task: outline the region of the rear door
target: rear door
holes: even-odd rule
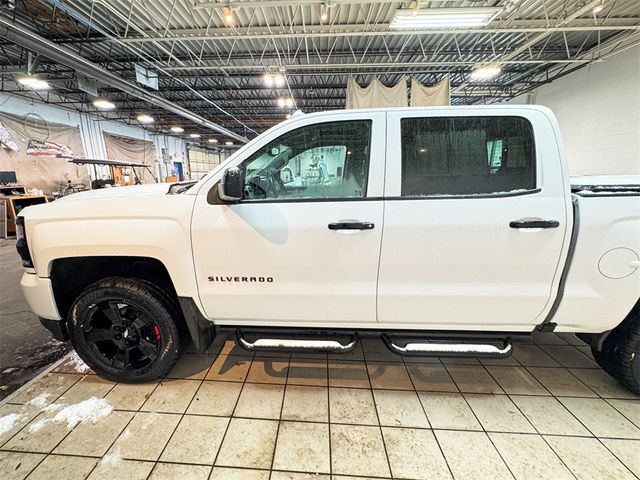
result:
[[[494,330],[527,330],[541,321],[552,302],[560,272],[560,260],[567,235],[567,194],[554,130],[542,112],[533,110],[525,116],[513,115],[514,110],[493,109],[461,114],[449,109],[412,112],[389,112],[388,119],[387,185],[385,191],[385,217],[378,287],[378,322],[410,327],[420,324],[429,329]]]
[[[357,325],[365,326],[376,323],[376,285],[382,230],[383,203],[382,199],[385,153],[385,113],[372,111],[365,113],[344,112],[317,117],[303,116],[263,136],[252,150],[227,166],[239,166],[244,173],[246,189],[244,198],[238,204],[225,204],[215,199],[221,171],[199,193],[192,221],[194,259],[201,301],[208,316],[223,324],[246,325],[335,326]]]

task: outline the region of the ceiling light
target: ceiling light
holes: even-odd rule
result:
[[[40,79],[36,76],[30,75],[25,75],[27,76],[18,77],[17,82],[22,85],[35,90],[45,90],[50,88],[50,85],[45,81]]]
[[[233,12],[231,8],[227,8],[224,12],[224,18],[226,25],[231,26],[235,23],[235,17]]]
[[[481,81],[488,80],[497,77],[502,71],[499,66],[485,66],[475,69],[471,74],[471,79]]]
[[[263,76],[263,82],[266,87],[271,88],[275,85],[275,80],[273,75],[269,73],[265,73]]]
[[[322,23],[324,23],[328,21],[329,17],[329,15],[326,4],[324,3],[321,4],[320,13],[320,19]]]
[[[294,106],[294,103],[293,98],[289,97],[279,97],[277,100],[277,105],[281,108],[290,108]]]
[[[141,123],[145,124],[149,124],[154,122],[154,118],[149,115],[146,114],[142,114],[137,116],[137,120]]]
[[[604,9],[605,5],[604,6],[604,1],[601,1],[599,4],[593,7],[593,13],[596,14],[600,12]]]
[[[233,142],[231,141],[227,141],[226,140],[225,145],[233,145]]]
[[[103,110],[111,110],[115,108],[114,104],[108,100],[103,98],[98,98],[93,101],[93,105],[97,108]]]
[[[457,8],[433,8],[421,10],[417,7],[413,9],[398,9],[395,14],[389,28],[392,30],[403,30],[433,28],[458,28],[484,26],[491,22],[502,10],[501,8],[483,8],[479,7]]]
[[[282,73],[274,73],[276,74],[268,73],[263,74],[263,81],[265,86],[269,88],[275,87],[280,88],[284,86],[286,82],[285,77]]]
[[[218,140],[214,138],[211,138],[207,140],[209,141],[207,142],[212,143],[218,143]]]
[[[287,114],[286,115],[286,119],[290,119],[291,118],[291,114],[289,113]]]
[[[416,1],[412,9],[412,15],[414,16],[418,16],[420,13],[420,7],[419,0],[416,0]]]
[[[170,131],[174,133],[183,133],[184,131],[184,129],[182,127],[178,126],[174,126],[172,127],[171,127]]]
[[[192,133],[188,135],[190,136],[188,137],[196,139],[198,138],[201,138],[201,135],[197,133]]]

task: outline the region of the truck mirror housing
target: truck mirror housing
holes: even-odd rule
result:
[[[226,169],[222,180],[218,186],[218,191],[220,199],[227,202],[237,202],[242,199],[244,191],[244,176],[242,170],[236,167]]]

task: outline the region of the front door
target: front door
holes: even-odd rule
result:
[[[364,326],[376,322],[376,283],[381,240],[383,203],[381,199],[385,156],[384,113],[357,114],[347,112],[326,117],[302,117],[265,135],[254,148],[224,167],[240,167],[245,178],[245,196],[238,204],[223,204],[217,194],[217,184],[223,173],[219,171],[199,193],[192,221],[192,233],[195,265],[201,301],[208,317],[221,324],[250,325],[286,324],[292,326],[321,325],[327,328],[358,324]]]
[[[389,113],[386,203],[379,281],[378,317],[379,323],[438,330],[529,330],[542,321],[554,298],[561,269],[561,257],[566,250],[569,231],[567,207],[570,203],[561,168],[559,148],[549,121],[538,111],[525,118],[498,109],[480,111],[471,117],[467,109],[461,117],[450,109],[425,113]],[[535,225],[530,221],[548,222]],[[548,228],[530,228],[537,225]]]

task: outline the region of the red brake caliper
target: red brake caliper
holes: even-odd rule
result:
[[[156,341],[159,341],[161,337],[159,328],[155,325],[152,327],[154,328],[154,332],[156,337]]]

